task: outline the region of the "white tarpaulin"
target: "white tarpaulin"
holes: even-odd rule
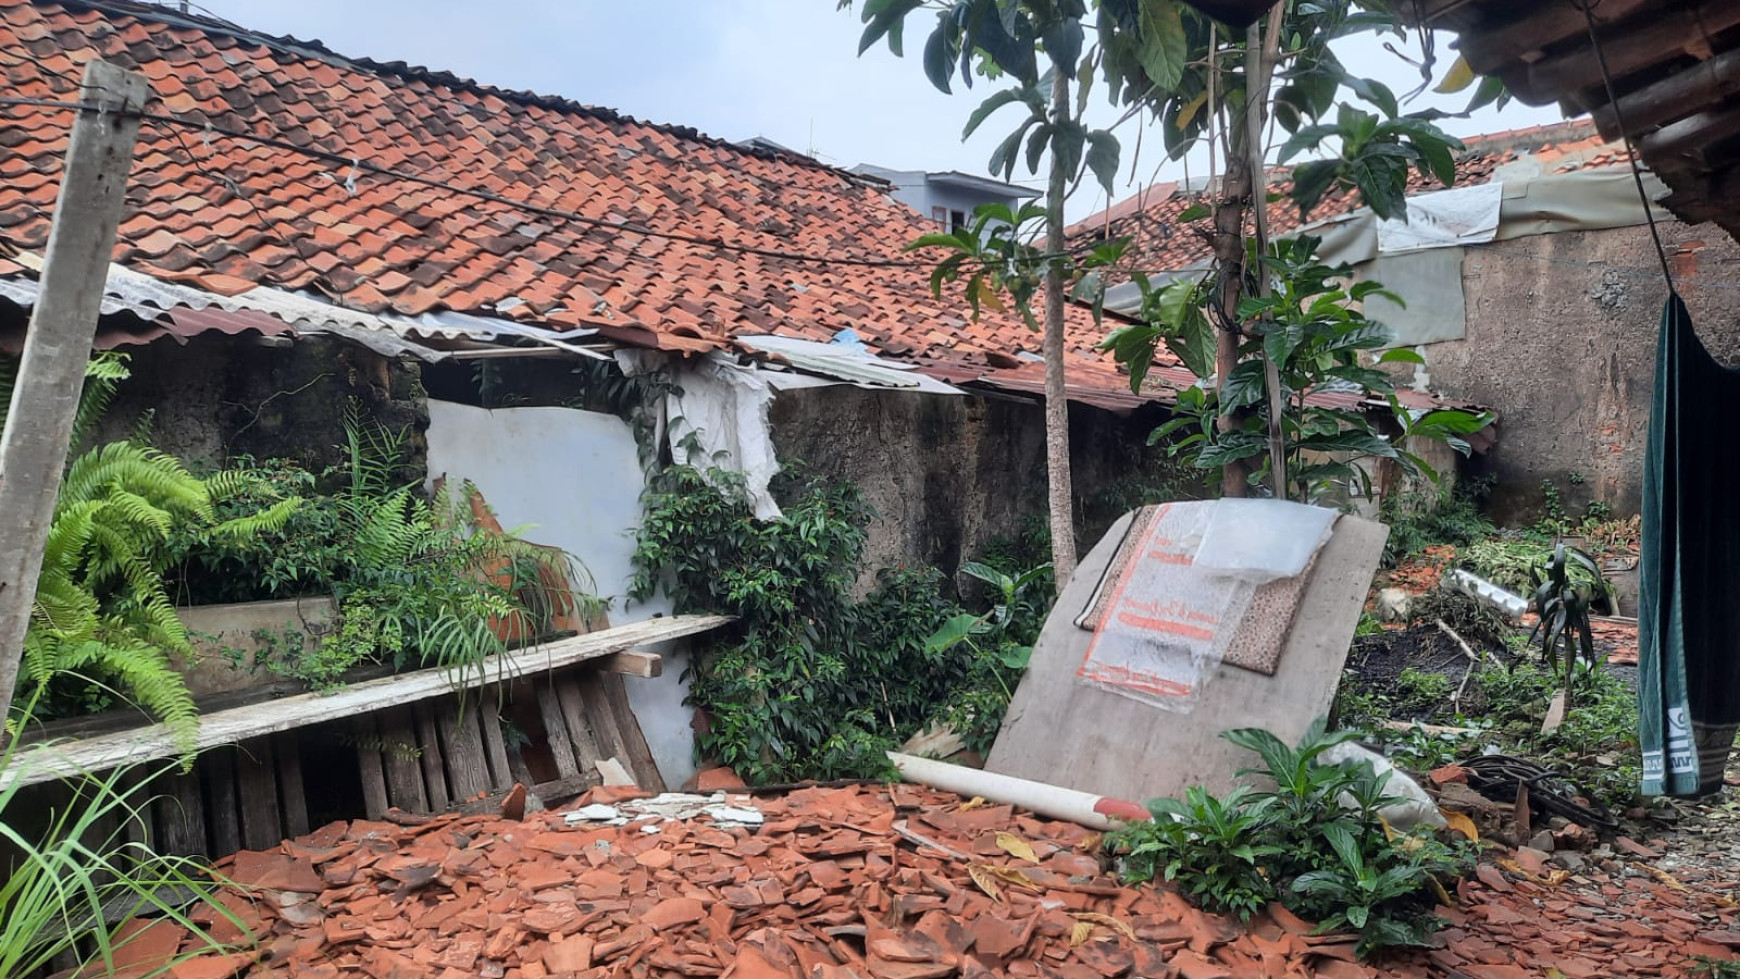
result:
[[[1379,254],[1391,254],[1493,241],[1497,233],[1504,196],[1502,183],[1490,183],[1416,195],[1406,198],[1407,221],[1379,219],[1376,224]]]
[[[667,437],[674,462],[705,472],[714,468],[741,472],[755,515],[764,520],[782,515],[768,488],[780,468],[772,441],[767,414],[775,393],[760,370],[735,364],[729,355],[716,351],[680,367],[674,379],[675,387],[667,399]]]

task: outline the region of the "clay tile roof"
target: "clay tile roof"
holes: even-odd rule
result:
[[[884,355],[979,366],[1039,348],[1041,339],[1012,314],[991,313],[972,323],[959,296],[931,297],[925,260],[901,249],[932,225],[873,182],[802,156],[737,146],[679,126],[649,124],[604,108],[523,92],[504,91],[430,69],[340,57],[316,42],[266,37],[232,25],[126,0],[101,3],[0,0],[0,52],[30,51],[30,60],[0,54],[10,97],[73,99],[84,62],[99,57],[146,74],[157,98],[146,110],[213,126],[211,131],[147,119],[142,130],[114,259],[142,271],[229,292],[246,283],[315,291],[359,310],[415,312],[447,309],[535,321],[555,329],[602,328],[615,340],[682,352],[712,350],[740,332],[772,332],[826,341],[847,327]],[[0,106],[0,245],[35,251],[45,246],[71,116],[65,108]],[[1116,378],[1091,349],[1106,332],[1082,309],[1070,310],[1072,361],[1093,358],[1095,382]],[[682,241],[610,226],[620,222],[687,237]],[[856,260],[859,264],[800,260],[792,254]]]
[[[1212,206],[1212,195],[1184,192],[1176,182],[1158,183],[1110,208],[1072,225],[1068,230],[1072,243],[1129,236],[1133,239],[1126,254],[1136,268],[1151,272],[1183,269],[1210,259],[1212,252],[1208,237],[1213,227],[1210,219],[1178,220],[1192,205]],[[1547,174],[1628,163],[1624,147],[1604,141],[1587,119],[1465,138],[1465,151],[1457,158],[1457,188],[1490,182],[1501,166],[1532,157]],[[1352,212],[1360,206],[1354,194],[1345,191],[1327,196],[1305,217],[1286,195],[1292,190],[1291,167],[1273,167],[1269,173],[1269,190],[1282,197],[1267,206],[1270,231],[1284,234],[1309,223]],[[1410,195],[1444,189],[1440,184],[1415,172],[1409,176]]]

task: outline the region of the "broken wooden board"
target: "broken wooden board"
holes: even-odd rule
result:
[[[429,700],[484,685],[553,671],[576,664],[608,658],[641,646],[711,631],[733,620],[723,616],[682,615],[645,620],[486,659],[462,672],[433,668],[355,684],[330,694],[307,693],[201,716],[194,748],[200,750],[328,721],[342,720],[392,706]],[[0,774],[0,789],[105,771],[116,766],[176,757],[184,750],[166,726],[158,725],[65,743],[46,744],[20,750],[9,767]],[[619,682],[619,674],[603,673]]]
[[[1258,758],[1219,737],[1224,729],[1263,727],[1290,744],[1296,742],[1313,720],[1328,713],[1357,622],[1388,532],[1382,524],[1343,515],[1312,565],[1273,677],[1222,663],[1189,713],[1166,711],[1079,681],[1076,675],[1094,635],[1072,621],[1089,601],[1125,535],[1130,515],[1116,523],[1081,563],[1045,625],[1028,670],[1016,692],[986,766],[987,770],[1115,798],[1138,800],[1181,794],[1187,786],[1200,784],[1218,793],[1233,787],[1237,769],[1257,763]]]

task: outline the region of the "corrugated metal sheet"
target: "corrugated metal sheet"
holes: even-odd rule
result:
[[[375,314],[349,309],[310,295],[259,286],[230,297],[149,276],[118,265],[111,264],[100,309],[106,318],[127,312],[151,324],[146,328],[103,332],[98,339],[99,348],[144,343],[165,335],[188,337],[211,331],[236,334],[255,329],[265,335],[292,333],[327,333],[342,335],[391,356],[410,354],[429,361],[445,359],[445,352],[415,342],[419,339],[490,341],[513,337],[597,358],[603,355],[572,342],[596,334],[594,330],[553,331],[508,320],[444,311],[408,316],[392,313]],[[0,297],[28,310],[38,296],[38,281],[29,276],[0,277]],[[36,256],[19,256],[16,260],[29,267]]]
[[[959,389],[925,375],[910,364],[892,362],[875,356],[862,347],[770,335],[739,335],[735,341],[750,350],[773,355],[799,370],[841,380],[860,386],[900,389],[939,394],[960,394]]]

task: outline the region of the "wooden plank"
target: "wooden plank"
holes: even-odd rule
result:
[[[1344,514],[1317,555],[1295,611],[1276,673],[1272,677],[1223,663],[1204,684],[1190,714],[1170,712],[1076,680],[1076,673],[1095,634],[1074,625],[1074,611],[1084,609],[1114,555],[1131,517],[1123,517],[1078,566],[1046,624],[987,761],[986,770],[1114,798],[1143,799],[1181,794],[1187,785],[1200,784],[1216,794],[1232,789],[1236,770],[1257,763],[1254,755],[1219,737],[1223,730],[1254,726],[1269,729],[1285,743],[1296,743],[1312,721],[1328,711],[1388,530],[1381,524]]]
[[[284,732],[273,736],[278,782],[280,807],[283,814],[283,826],[286,837],[295,838],[307,834],[310,830],[306,793],[302,775],[300,741],[295,732]]]
[[[1654,170],[1663,174],[1691,172],[1708,172],[1716,168],[1705,156],[1705,150],[1740,132],[1740,106],[1723,110],[1700,112],[1663,127],[1638,141],[1638,149]]]
[[[592,773],[597,761],[614,753],[598,731],[604,719],[591,716],[577,676],[571,673],[552,679],[550,686],[555,691],[582,772]]]
[[[662,675],[663,660],[660,654],[642,651],[630,651],[615,654],[600,661],[598,670],[645,678],[655,678]]]
[[[390,805],[408,812],[421,813],[431,812],[424,782],[424,773],[420,763],[416,724],[410,706],[397,706],[376,713],[376,724],[383,740],[383,761]]]
[[[207,839],[204,795],[197,772],[182,773],[176,770],[161,775],[153,784],[156,797],[152,803],[158,831],[160,852],[180,856],[210,855],[211,847]]]
[[[380,739],[372,714],[362,714],[352,719],[352,728],[367,818],[377,819],[390,807],[380,747]]]
[[[594,684],[599,690],[612,718],[616,736],[625,754],[617,756],[623,759],[641,788],[656,793],[665,792],[666,786],[628,699],[624,680],[619,673],[598,673]]]
[[[1630,23],[1600,29],[1601,44],[1612,76],[1616,82],[1660,63],[1681,57],[1694,43],[1708,43],[1709,38],[1740,24],[1740,5],[1730,0],[1708,0],[1695,9],[1661,10]],[[1512,89],[1523,101],[1534,104],[1555,100],[1579,90],[1602,85],[1602,71],[1591,47],[1585,42],[1528,65],[1525,71],[1505,73],[1506,80],[1515,79]]]
[[[734,621],[729,616],[676,616],[652,619],[591,633],[498,657],[494,656],[460,674],[437,667],[354,685],[330,694],[304,694],[206,715],[201,720],[195,747],[200,750],[321,722],[339,720],[385,707],[435,698],[480,685],[542,673],[609,656],[642,646],[707,632]],[[183,749],[162,724],[66,744],[39,745],[20,752],[6,771],[0,773],[0,788],[107,770],[117,765],[178,756]]]
[[[242,842],[236,792],[234,748],[226,748],[202,756],[199,764],[208,805],[207,822],[211,851],[208,855],[216,859],[240,851]]]
[[[237,765],[242,834],[244,846],[252,850],[266,850],[277,846],[284,838],[280,820],[277,795],[275,761],[271,738],[263,737],[239,744]]]
[[[610,699],[605,693],[604,684],[606,677],[614,677],[620,684],[620,677],[587,671],[565,677],[566,683],[578,691],[584,705],[585,718],[591,725],[597,745],[598,758],[614,757],[629,765],[631,773],[638,778],[640,774],[634,767],[628,756],[626,741],[619,728],[619,722]]]
[[[463,703],[458,697],[438,702],[437,717],[451,795],[457,800],[467,800],[490,790],[488,767],[477,720],[478,706],[474,698]]]
[[[536,693],[541,717],[546,733],[548,743],[560,779],[573,778],[581,774],[574,746],[570,738],[562,707],[551,685],[547,683],[537,684]]]
[[[493,788],[509,788],[516,782],[522,782],[509,762],[504,733],[501,724],[500,709],[507,690],[503,687],[491,687],[483,690],[479,699],[478,712],[486,758],[489,764],[490,783]]]
[[[425,702],[414,705],[412,709],[416,727],[418,752],[417,759],[422,770],[429,811],[442,811],[448,807],[450,799],[441,751],[434,704]]]
[[[1458,38],[1458,50],[1477,74],[1489,75],[1526,56],[1573,37],[1586,37],[1586,21],[1580,7],[1571,3],[1560,4],[1516,5],[1521,17],[1498,26],[1462,32]],[[1659,0],[1601,0],[1595,11],[1598,27],[1618,22],[1654,4]],[[1410,20],[1413,14],[1403,7],[1402,15]]]
[[[1725,100],[1740,92],[1740,49],[1727,52],[1678,72],[1653,84],[1621,97],[1616,105],[1607,103],[1594,109],[1592,116],[1603,135],[1611,140],[1619,137],[1617,116],[1622,116],[1631,133],[1640,133],[1693,114],[1708,105]]]

